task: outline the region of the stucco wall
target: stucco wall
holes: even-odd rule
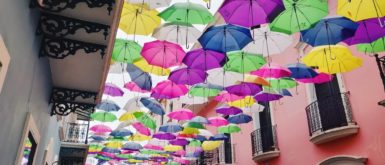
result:
[[[57,126],[55,117],[50,117],[48,101],[51,87],[51,81],[49,64],[46,58],[38,58],[39,38],[35,36],[35,32],[38,15],[37,9],[29,9],[29,0],[0,0],[0,32],[11,56],[11,60],[3,89],[0,96],[0,165],[10,165],[14,164],[27,112],[31,112],[35,120],[41,136],[41,141],[37,155],[36,163],[40,165],[43,157],[44,150],[52,137],[55,142],[58,142]],[[59,145],[56,143],[54,153],[58,151]]]

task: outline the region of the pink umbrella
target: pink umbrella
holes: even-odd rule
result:
[[[184,158],[174,157],[174,161],[181,164],[189,164],[189,160],[183,159]]]
[[[189,120],[191,119],[195,116],[192,111],[188,109],[182,108],[183,109],[179,109],[175,111],[169,113],[167,116],[172,119],[179,120]]]
[[[147,136],[151,135],[151,133],[149,129],[150,128],[148,128],[141,123],[140,122],[136,122],[131,125],[139,132],[139,133]]]
[[[124,87],[125,88],[131,91],[135,92],[146,93],[151,91],[144,90],[139,87],[136,83],[132,82],[129,82],[125,84]]]
[[[179,84],[175,84],[175,83],[169,80],[165,80],[165,81],[160,82],[152,89],[153,94],[161,95],[162,96],[167,97],[167,99],[170,99],[179,97],[185,95],[188,91],[188,87],[187,89],[186,85]]]
[[[274,63],[269,63],[271,64],[266,64],[259,69],[255,71],[253,71],[249,74],[260,76],[259,77],[269,78],[273,78],[290,77],[291,75],[291,71],[288,69],[284,67]]]
[[[185,156],[186,155],[186,151],[184,150],[179,150],[177,151],[173,154],[180,156]]]
[[[106,83],[104,87],[104,89],[103,93],[107,95],[114,96],[123,96],[124,92],[117,86],[114,84],[110,83]]]
[[[90,130],[98,134],[107,133],[112,132],[112,129],[111,128],[107,126],[102,124],[97,124],[99,125],[95,125],[90,128]]]
[[[306,83],[312,83],[319,84],[331,81],[333,77],[332,75],[325,73],[319,73],[318,75],[312,78],[299,79],[295,79],[299,82]]]
[[[244,98],[244,96],[240,96],[233,94],[231,94],[227,92],[221,92],[219,95],[214,98],[216,101],[223,102],[230,102],[242,99]]]
[[[155,150],[162,151],[164,148],[161,146],[151,144],[147,144],[143,147],[146,149]]]
[[[221,117],[211,117],[207,119],[211,122],[210,123],[209,125],[217,127],[224,126],[229,124],[227,120],[225,118]]]
[[[172,43],[167,41],[163,41],[157,40],[151,42],[145,43],[141,52],[141,54],[143,57],[149,64],[165,68],[168,68],[174,66],[181,65],[182,61],[186,54],[182,47],[177,44]]]

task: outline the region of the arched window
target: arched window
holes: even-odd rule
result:
[[[324,160],[320,163],[317,165],[365,165],[367,160],[367,158],[352,156],[340,155],[342,156],[336,156],[330,157]]]

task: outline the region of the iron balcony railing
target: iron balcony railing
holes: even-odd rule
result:
[[[313,102],[305,108],[306,111],[310,137],[316,132],[320,132],[319,131],[323,132],[328,130],[345,126],[349,124],[355,124],[352,113],[351,106],[349,99],[349,92],[344,92],[346,93],[341,93],[329,96],[318,100]]]
[[[278,146],[276,132],[276,125],[272,126],[268,126],[262,127],[252,132],[251,133],[252,150],[252,154],[253,156],[261,154],[266,152],[275,151],[279,149]]]
[[[381,79],[382,79],[382,81],[384,89],[385,91],[385,56],[380,57],[378,56],[380,55],[376,54],[374,55],[377,63]]]
[[[66,123],[66,127],[64,142],[79,143],[87,144],[88,143],[87,139],[88,135],[88,132],[89,124],[83,123],[82,124],[76,123]]]

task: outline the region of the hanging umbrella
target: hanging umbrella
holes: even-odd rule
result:
[[[288,69],[278,64],[274,63],[268,63],[270,64],[266,64],[259,69],[251,72],[250,74],[265,78],[273,78],[290,77],[291,75],[291,71]]]
[[[132,64],[128,64],[126,69],[130,76],[132,82],[133,82],[141,88],[141,89],[149,91],[152,87],[152,79],[148,72],[144,72],[140,69],[134,65]]]
[[[124,88],[128,89],[129,91],[142,93],[146,93],[150,92],[150,91],[142,89],[134,82],[129,82],[125,84],[124,83]]]
[[[177,44],[166,41],[161,41],[158,40],[154,41],[145,43],[141,52],[141,53],[143,57],[149,64],[157,66],[164,68],[168,68],[174,66],[180,65],[181,64],[184,57],[185,57],[185,53],[183,49]]]
[[[182,146],[170,145],[168,145],[164,147],[164,150],[170,152],[174,152],[180,150],[184,149],[183,148]]]
[[[205,124],[209,124],[208,118],[207,120],[205,117],[200,116],[196,116],[190,120],[192,122]]]
[[[284,7],[281,1],[277,0],[263,1],[265,0],[251,0],[247,1],[243,0],[226,0],[222,5],[219,11],[222,16],[227,23],[238,25],[246,27],[252,27],[263,24],[268,23],[274,19],[278,14],[284,10]]]
[[[151,134],[150,130],[145,126],[141,123],[140,122],[136,122],[132,124],[133,128],[135,128],[135,130],[139,133],[143,135],[150,136]]]
[[[219,95],[214,98],[216,101],[221,102],[230,102],[243,99],[244,97],[245,96],[241,96],[234,94],[233,94],[226,92],[221,92]]]
[[[202,24],[204,25],[209,23],[213,21],[215,19],[214,18],[210,12],[203,6],[199,4],[187,2],[185,3],[176,3],[159,13],[159,16],[165,20],[165,21],[172,22],[177,22],[193,24]]]
[[[168,117],[175,120],[188,120],[192,119],[195,115],[194,114],[190,109],[186,109],[182,108],[183,109],[178,109],[174,111],[167,114]]]
[[[188,52],[183,60],[183,63],[187,65],[189,68],[200,69],[206,71],[211,69],[218,68],[222,67],[225,61],[225,57],[226,58],[224,54],[215,51],[209,50],[200,49],[196,49]]]
[[[228,60],[224,67],[225,70],[228,71],[232,71],[240,73],[246,73],[258,69],[266,63],[266,60],[260,55],[247,53],[243,51],[234,51],[226,53],[229,60]]]
[[[349,45],[352,45],[366,43],[371,43],[385,36],[385,28],[383,28],[383,25],[378,21],[380,20],[381,22],[385,22],[385,17],[381,17],[383,18],[375,19],[370,19],[359,22],[359,25],[356,31],[354,36],[347,39],[348,40],[343,41]]]
[[[244,81],[244,82],[253,83],[264,86],[270,86],[270,83],[266,80],[264,78],[252,75],[247,75]]]
[[[162,151],[164,148],[161,146],[150,144],[145,144],[147,145],[143,146],[143,148],[153,150]]]
[[[119,149],[123,146],[122,142],[116,141],[111,141],[109,142],[108,142],[104,144],[105,146],[110,148]]]
[[[161,140],[172,140],[176,139],[176,136],[174,134],[170,133],[163,133],[159,132],[152,135],[154,136],[151,137]]]
[[[115,63],[110,64],[110,67],[108,73],[111,74],[120,74],[124,73],[125,67],[126,67],[126,63],[117,62],[113,62]],[[111,61],[113,61],[112,59]]]
[[[228,121],[222,117],[212,117],[208,118],[208,119],[210,123],[209,125],[217,127],[223,126],[228,124]]]
[[[182,146],[186,146],[188,143],[189,142],[185,139],[174,139],[176,140],[171,140],[169,143],[173,145]]]
[[[176,83],[177,84],[193,85],[204,82],[207,77],[207,73],[204,71],[199,69],[185,68],[181,68],[183,69],[179,69],[172,71],[168,79]]]
[[[143,112],[135,112],[133,113],[136,119],[144,125],[149,128],[153,130],[157,129],[156,128],[156,123],[154,119],[153,119],[145,113]]]
[[[194,138],[202,142],[207,140],[208,139],[204,136],[202,135],[198,135]]]
[[[101,103],[97,104],[95,108],[98,109],[102,110],[107,112],[118,111],[120,108],[116,103],[110,100],[103,100]]]
[[[264,102],[268,102],[278,100],[282,98],[283,96],[279,94],[275,94],[266,92],[262,92],[254,96],[254,99],[257,101]]]
[[[359,21],[371,18],[375,18],[384,17],[385,15],[385,1],[381,0],[357,0],[353,1],[349,0],[338,0],[338,5],[337,14],[340,15],[344,16],[354,21]]]
[[[144,35],[148,35],[152,33],[156,27],[157,27],[161,24],[161,20],[156,10],[151,10],[146,8],[148,7],[144,7],[137,5],[133,5],[126,2],[125,2],[123,6],[123,8],[119,24],[119,29],[123,30],[124,32],[128,34],[132,34],[137,35],[135,34]]]
[[[229,93],[234,94],[239,96],[243,96],[254,95],[258,93],[262,90],[261,86],[254,83],[241,82],[240,84],[229,86],[225,88]]]
[[[102,150],[102,152],[107,153],[118,153],[121,151],[118,149],[114,148],[104,147]]]
[[[253,41],[251,34],[249,29],[243,27],[227,24],[229,25],[224,25],[212,26],[207,29],[204,33],[198,40],[202,46],[204,50],[211,50],[219,52],[223,52],[223,53],[237,50],[241,50],[243,48],[249,43]]]
[[[126,121],[135,120],[135,117],[132,112],[127,112],[123,114],[119,117],[119,121],[121,122]]]
[[[149,136],[144,135],[140,134],[136,134],[138,133],[134,134],[127,139],[130,141],[139,141],[137,142],[147,141],[151,139],[151,137]]]
[[[91,131],[98,134],[108,133],[112,131],[110,127],[107,126],[102,124],[97,124],[99,125],[95,125],[90,128],[90,132]]]
[[[183,134],[192,135],[193,134],[194,135],[199,133],[199,130],[197,128],[185,127],[184,127],[183,131],[179,133]]]
[[[173,22],[171,23],[167,23],[161,26],[156,29],[155,30],[152,36],[160,40],[164,40],[180,44],[181,45],[185,44],[185,45],[193,43],[195,43],[202,33],[196,28],[190,24],[184,23]]]
[[[218,113],[226,116],[231,115],[235,115],[243,112],[242,109],[235,107],[221,107],[216,109],[216,113]]]
[[[234,72],[227,72],[222,68],[218,68],[214,69],[207,71],[208,76],[206,80],[207,82],[208,83],[225,87],[226,86],[232,85],[236,83],[238,81],[242,81],[244,76],[242,74]]]
[[[357,50],[361,52],[375,54],[375,53],[384,52],[385,50],[385,37],[383,37],[371,43],[367,44],[359,44],[355,46],[357,46]]]
[[[253,37],[254,41],[249,43],[246,47],[243,48],[243,51],[250,53],[257,54],[261,54],[265,57],[282,53],[293,43],[293,41],[292,37],[286,34],[278,32],[271,31],[269,27],[267,26],[263,26],[265,27],[256,28],[252,30]]]
[[[205,151],[211,151],[216,149],[223,143],[220,141],[204,141],[202,144],[202,149]]]
[[[351,37],[354,36],[355,33],[358,27],[358,23],[353,22],[350,20],[346,18],[342,17],[337,17],[335,18],[331,18],[323,19],[316,24],[313,28],[308,29],[301,32],[302,36],[302,42],[306,42],[308,44],[312,46],[333,45],[334,45]]]
[[[107,95],[115,97],[118,96],[123,96],[124,92],[117,86],[113,84],[109,83],[106,83],[104,87],[104,89],[103,93]]]
[[[318,75],[312,78],[307,78],[299,79],[295,79],[299,82],[306,83],[323,84],[322,83],[330,82],[332,80],[333,76],[329,74],[323,73],[318,73]]]
[[[222,134],[226,133],[229,134],[233,133],[237,133],[241,131],[241,128],[235,124],[228,124],[230,125],[218,127],[218,132],[220,133],[224,133]]]
[[[229,121],[229,123],[237,124],[241,124],[248,123],[251,121],[252,121],[252,117],[248,115],[242,113],[240,114],[230,116],[227,120]]]
[[[122,137],[129,136],[133,134],[130,130],[126,129],[120,129],[112,131],[109,135],[111,136],[118,137]]]
[[[163,68],[161,67],[148,64],[148,62],[144,59],[140,59],[136,61],[133,64],[139,68],[143,71],[146,72],[159,76],[166,76],[170,74],[170,69]]]
[[[148,109],[152,112],[159,115],[163,115],[165,114],[164,110],[162,106],[159,102],[152,98],[148,97],[142,97],[141,99],[140,97],[140,102]]]
[[[92,113],[90,117],[92,117],[90,118],[96,121],[105,122],[112,122],[116,120],[117,119],[115,115],[113,113],[107,112],[96,112]]]
[[[311,66],[315,66],[319,68],[317,69],[321,72],[332,74],[344,72],[348,72],[362,66],[362,59],[359,58],[352,55],[352,54],[348,48],[344,46],[340,45],[334,45],[332,46],[322,46],[314,48],[304,57],[303,56],[302,60],[306,65]]]
[[[185,127],[189,128],[204,129],[205,129],[204,125],[202,123],[189,121],[190,122],[185,122],[187,123],[183,124],[184,128],[187,128]]]
[[[141,144],[133,142],[128,142],[124,144],[122,148],[128,150],[130,150],[137,151],[143,148]]]
[[[125,160],[133,158],[134,157],[130,154],[116,154],[116,156],[115,154],[116,158],[120,159]]]
[[[168,99],[176,98],[184,95],[188,92],[188,88],[185,85],[181,84],[176,84],[173,82],[169,80],[164,80],[166,81],[162,81],[157,84],[152,91],[153,91],[153,93],[159,94],[164,96]]]
[[[227,101],[227,105],[237,107],[239,108],[248,107],[252,106],[255,102],[255,101],[252,96],[247,96],[242,99],[228,102]]]
[[[200,147],[202,145],[201,141],[197,140],[191,139],[189,142],[188,146],[193,147]]]
[[[165,124],[159,127],[159,131],[165,132],[168,133],[176,133],[180,131],[182,131],[183,127],[178,124],[174,123],[169,123]]]
[[[127,2],[134,4],[146,5],[150,7],[149,8],[153,9],[155,8],[159,8],[169,6],[171,2],[171,0],[127,0]]]
[[[268,79],[269,83],[270,81],[271,87],[271,88],[276,89],[284,89],[293,88],[297,86],[298,84],[294,79],[285,77],[284,78],[274,79]]]
[[[229,137],[224,134],[218,133],[220,134],[217,134],[213,136],[210,137],[209,140],[216,141],[223,141],[228,139]]]
[[[217,96],[223,89],[223,87],[217,85],[209,84],[197,84],[190,88],[189,93],[191,96],[202,97],[208,97]]]
[[[296,79],[311,78],[312,78],[318,75],[318,73],[313,69],[309,67],[304,64],[300,63],[297,63],[293,64],[287,65],[291,73],[291,77]]]
[[[328,14],[328,1],[301,0],[284,0],[285,10],[278,15],[270,25],[272,31],[282,32],[288,34],[292,34],[299,31],[308,29]]]
[[[115,43],[112,54],[112,59],[115,61],[126,63],[132,63],[137,60],[141,58],[141,57],[140,53],[142,48],[137,42],[129,40],[119,39],[119,38],[115,40]]]

